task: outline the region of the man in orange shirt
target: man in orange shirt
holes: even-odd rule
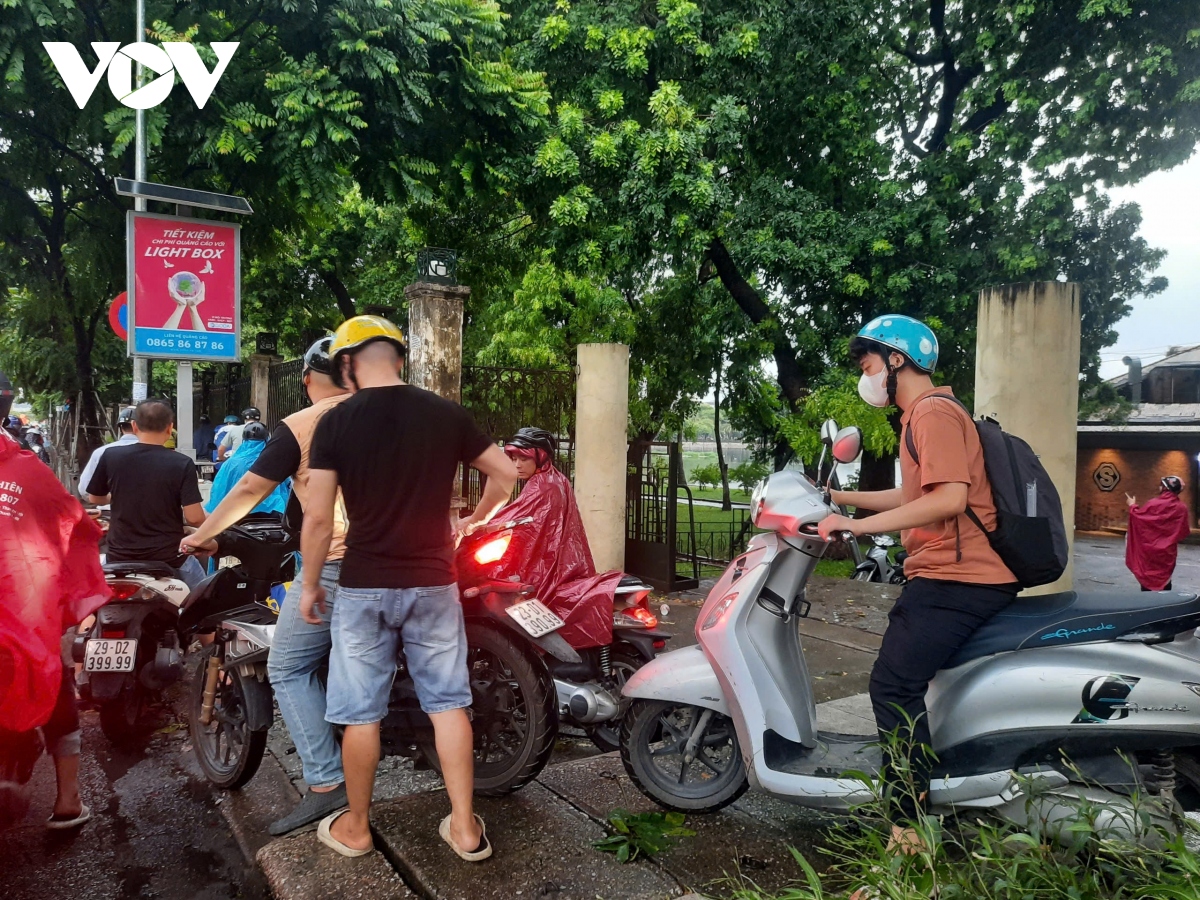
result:
[[[907,826],[918,818],[930,782],[931,758],[922,748],[931,742],[925,696],[930,680],[980,626],[1010,603],[1019,589],[1016,580],[966,513],[969,507],[987,529],[995,528],[996,511],[985,469],[981,444],[973,421],[948,388],[935,387],[930,376],[937,364],[937,339],[927,325],[905,316],[885,315],[871,321],[850,343],[850,353],[862,370],[858,393],[872,406],[901,408],[903,428],[911,431],[918,454],[915,460],[906,449],[900,452],[902,488],[872,492],[834,491],[834,502],[875,511],[875,515],[857,519],[831,515],[818,526],[823,538],[845,530],[857,535],[900,531],[908,557],[904,566],[908,582],[889,615],[889,624],[871,677],[870,693],[881,739],[896,734],[907,758],[885,760],[881,781],[898,814],[892,844],[910,848],[917,838]],[[901,789],[896,769],[906,765],[915,788],[911,793]]]

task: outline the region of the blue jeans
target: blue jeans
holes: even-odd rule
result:
[[[281,712],[301,759],[305,781],[313,788],[335,787],[344,781],[340,750],[331,725],[326,722],[326,690],[319,673],[331,650],[330,620],[337,595],[340,560],[324,563],[320,581],[326,592],[326,607],[321,625],[311,625],[300,616],[301,572],[297,573],[284,601],[274,633],[268,660],[268,672]]]
[[[190,590],[194,590],[207,575],[205,568],[194,556],[189,556],[180,567],[176,569],[179,578],[185,582]]]
[[[470,707],[472,700],[467,663],[467,647],[463,614],[456,584],[441,586],[401,589],[341,588],[331,624],[335,639],[330,660],[327,720],[340,725],[363,725],[381,722],[386,716],[401,643],[422,711],[432,714]]]

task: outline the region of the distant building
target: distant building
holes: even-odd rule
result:
[[[1143,366],[1140,359],[1126,356],[1127,372],[1108,381],[1123,396],[1135,405],[1125,422],[1079,421],[1078,450],[1076,497],[1076,527],[1081,530],[1124,529],[1127,524],[1126,492],[1143,501],[1160,493],[1160,478],[1171,473],[1183,478],[1187,486],[1182,497],[1191,512],[1193,529],[1197,523],[1200,471],[1200,346],[1171,349],[1163,359]]]

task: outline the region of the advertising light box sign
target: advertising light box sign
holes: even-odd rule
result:
[[[127,220],[128,276],[128,348],[131,355],[181,360],[240,361],[240,226],[219,222],[130,211]]]

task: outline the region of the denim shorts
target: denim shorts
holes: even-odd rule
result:
[[[343,725],[370,724],[381,721],[387,716],[390,691],[402,645],[422,711],[432,714],[470,707],[472,701],[467,665],[467,648],[463,615],[456,584],[444,586],[400,589],[371,589],[339,588],[331,622],[331,647],[327,694],[326,722]]]

